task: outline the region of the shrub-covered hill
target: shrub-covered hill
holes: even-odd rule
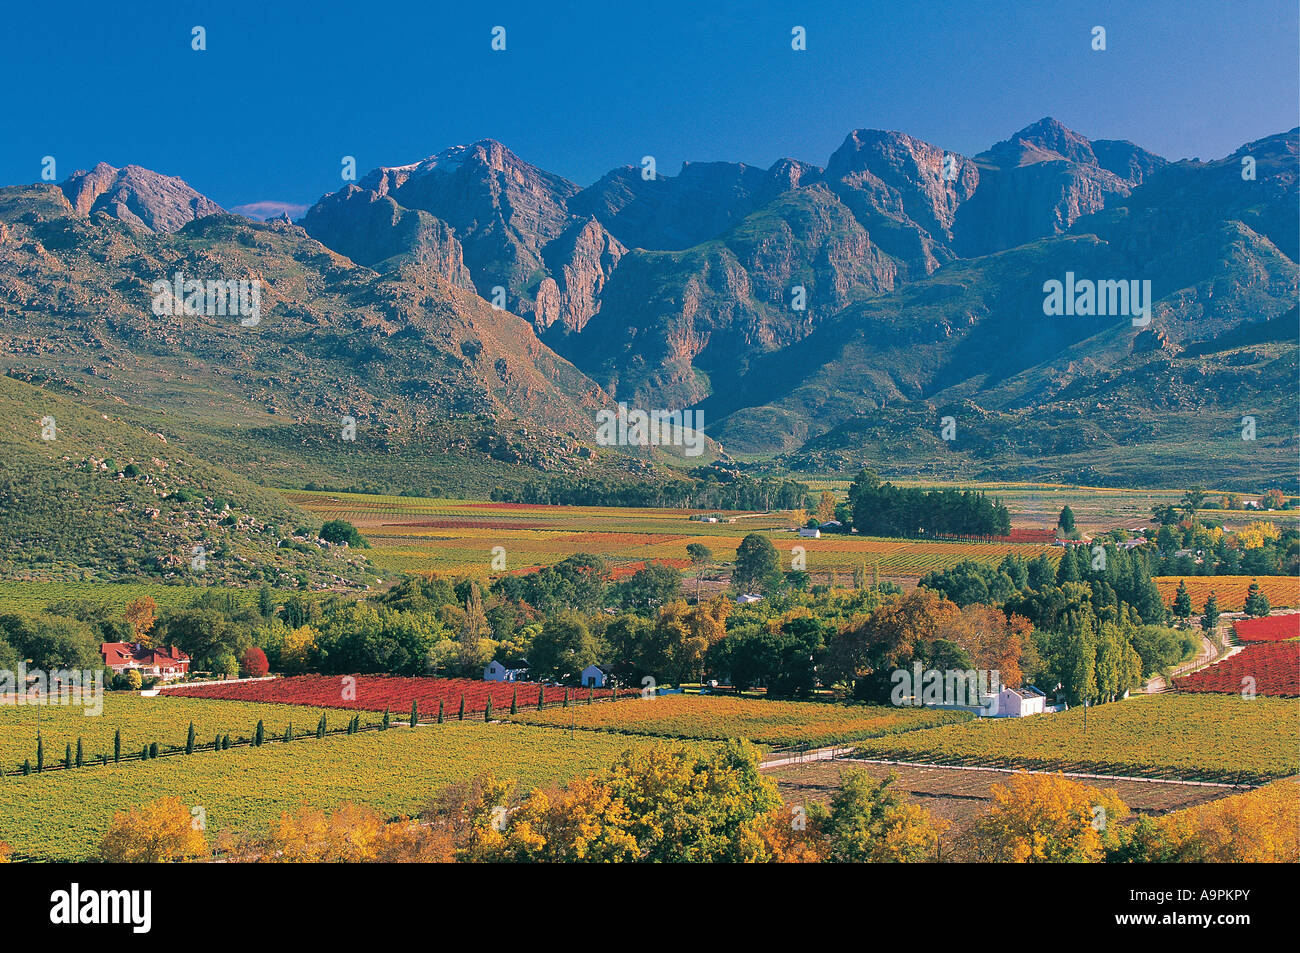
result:
[[[361,586],[374,577],[362,550],[326,544],[318,538],[319,520],[285,502],[280,496],[176,446],[164,433],[151,433],[48,390],[0,376],[0,576],[10,578],[111,581],[135,578],[238,585],[268,584],[322,587]],[[202,547],[202,558],[196,562],[196,547]]]

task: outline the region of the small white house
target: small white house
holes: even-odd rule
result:
[[[581,682],[584,687],[589,688],[604,688],[608,675],[599,667],[593,664],[584,669],[581,674]]]
[[[811,527],[801,527],[798,531],[799,536],[803,538],[820,538],[821,533],[819,528]]]
[[[744,605],[758,602],[762,600],[762,596],[757,594],[750,593],[746,593],[737,597],[736,602],[738,604]]]
[[[1029,685],[1019,689],[1003,688],[996,695],[991,693],[981,699],[988,717],[1025,717],[1031,715],[1044,713],[1046,697],[1042,692]]]
[[[484,668],[483,679],[487,681],[510,682],[526,680],[529,669],[526,661],[521,660],[510,667],[498,660],[494,659]]]

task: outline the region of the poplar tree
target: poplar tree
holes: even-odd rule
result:
[[[414,698],[411,703],[410,722],[410,727],[417,727],[419,719],[418,705],[418,701]]]
[[[189,725],[186,744],[185,748],[186,754],[192,754],[195,748],[196,734],[194,723],[191,721]]]
[[[319,720],[316,732],[316,737],[319,739],[325,737],[327,726],[326,714],[322,713]]]
[[[115,730],[114,747],[114,762],[120,762],[121,752],[121,733],[120,729]]]

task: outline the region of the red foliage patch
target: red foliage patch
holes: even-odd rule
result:
[[[1243,642],[1274,642],[1300,638],[1300,612],[1284,615],[1238,620],[1233,625],[1237,639]]]
[[[1300,696],[1300,642],[1273,642],[1249,646],[1231,657],[1187,677],[1174,679],[1175,687],[1182,691],[1240,694],[1252,685],[1242,679],[1254,678],[1253,690],[1256,694],[1286,697]]]
[[[540,684],[528,682],[490,682],[468,679],[409,677],[378,675],[337,676],[304,675],[258,682],[197,684],[163,689],[165,695],[278,704],[291,704],[377,711],[389,709],[399,720],[408,714],[413,700],[417,703],[421,721],[436,719],[439,702],[443,703],[446,718],[456,718],[463,695],[467,714],[484,713],[489,695],[495,711],[507,712],[517,687],[519,707],[536,707]],[[568,690],[571,700],[585,701],[589,694],[597,698],[609,697],[611,690],[546,686],[544,700],[548,704],[562,702]]]

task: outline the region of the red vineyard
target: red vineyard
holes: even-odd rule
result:
[[[1239,641],[1248,643],[1269,642],[1276,642],[1300,638],[1300,612],[1285,615],[1239,620],[1233,623],[1234,632]]]
[[[317,706],[383,712],[386,708],[399,720],[408,717],[412,701],[416,702],[421,722],[435,720],[441,701],[446,718],[457,718],[463,696],[466,714],[483,714],[490,696],[494,711],[507,712],[517,691],[519,708],[536,707],[540,689],[544,694],[543,703],[549,705],[563,702],[567,690],[571,701],[585,702],[588,698],[607,699],[614,693],[608,689],[563,688],[524,682],[489,682],[467,679],[360,675],[356,676],[309,676],[279,678],[269,681],[181,686],[162,690],[165,695],[236,701]],[[619,697],[629,697],[632,693],[626,692]]]
[[[1181,691],[1238,694],[1250,689],[1259,695],[1294,697],[1300,695],[1300,642],[1275,642],[1248,646],[1237,654],[1187,677],[1174,679],[1174,686]]]

